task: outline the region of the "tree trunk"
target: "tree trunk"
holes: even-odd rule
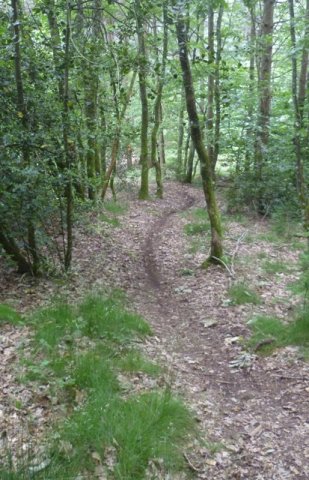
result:
[[[249,172],[251,164],[253,149],[252,147],[254,143],[254,129],[253,122],[254,106],[255,90],[256,86],[255,81],[256,59],[256,20],[255,5],[248,4],[249,13],[250,17],[250,52],[249,75],[249,81],[248,90],[249,94],[247,115],[245,131],[246,131],[246,142],[245,165],[245,169]]]
[[[162,104],[161,106],[163,89],[165,81],[166,64],[168,45],[168,31],[167,4],[165,0],[163,4],[163,49],[161,62],[162,66],[158,74],[157,85],[157,93],[154,106],[154,123],[151,135],[151,165],[154,165],[156,172],[156,176],[157,190],[156,194],[158,198],[163,198],[163,192],[162,171],[160,158],[157,153],[158,133],[162,119]],[[158,54],[157,56],[157,64],[159,61]],[[156,27],[155,29],[155,38],[156,36]]]
[[[292,93],[295,119],[294,124],[294,141],[296,158],[297,172],[297,189],[303,216],[303,223],[305,231],[309,233],[309,205],[308,190],[304,170],[304,162],[305,154],[303,144],[302,133],[304,129],[304,111],[307,89],[308,63],[309,19],[309,0],[306,0],[306,23],[304,35],[304,46],[302,51],[300,72],[298,78],[297,57],[297,50],[295,22],[294,7],[294,0],[289,0],[290,22],[290,31],[292,47]],[[308,143],[308,132],[307,134],[306,143]]]
[[[134,71],[130,83],[126,98],[122,109],[120,113],[118,112],[118,108],[116,109],[117,113],[117,126],[115,135],[113,140],[110,166],[105,174],[101,196],[102,200],[104,200],[109,183],[113,173],[116,168],[119,151],[120,145],[120,141],[122,128],[122,124],[125,117],[125,114],[131,98],[137,73],[138,72]]]
[[[216,67],[215,74],[215,122],[214,145],[213,172],[215,169],[218,159],[220,147],[220,139],[221,117],[221,106],[220,83],[220,68],[222,49],[222,43],[221,30],[223,14],[223,7],[222,4],[219,8],[216,27],[216,54],[215,63]]]
[[[214,8],[210,5],[208,9],[208,66],[209,70],[208,77],[208,85],[207,108],[206,128],[207,130],[207,152],[210,161],[214,172],[214,137],[213,133],[214,117],[214,106],[215,84],[215,61],[214,38]]]
[[[221,259],[223,255],[222,235],[222,231],[220,215],[217,205],[212,174],[212,166],[203,142],[201,129],[197,112],[193,82],[189,60],[187,44],[187,35],[185,23],[182,12],[178,12],[177,25],[176,25],[179,50],[179,55],[181,67],[183,75],[183,83],[185,91],[187,111],[191,127],[191,136],[200,161],[201,173],[203,187],[211,229],[211,249],[210,256],[206,263],[210,262],[215,263],[221,263]]]
[[[16,106],[18,111],[18,115],[21,120],[23,135],[27,137],[26,139],[23,138],[22,154],[23,160],[23,165],[26,167],[30,167],[31,160],[30,155],[30,150],[28,144],[29,139],[28,138],[30,132],[29,117],[24,95],[24,89],[22,75],[21,60],[20,43],[21,39],[20,34],[20,26],[18,6],[17,0],[12,0],[11,4],[13,13],[12,19],[14,34],[14,56],[15,78],[17,97],[17,102]],[[40,259],[37,247],[35,229],[31,218],[28,218],[27,237],[28,242],[25,247],[26,251],[31,257],[31,273],[38,275],[40,264]],[[12,243],[12,247],[16,251],[15,247]],[[21,253],[20,251],[19,261],[21,261],[20,257]]]
[[[147,60],[145,40],[145,34],[143,22],[144,22],[142,9],[140,0],[135,0],[134,2],[138,42],[139,64],[138,74],[139,78],[139,85],[141,105],[142,112],[141,117],[141,131],[140,135],[141,143],[140,161],[141,167],[141,181],[139,193],[139,199],[147,199],[149,196],[149,176],[148,153],[148,122],[149,124],[148,111],[147,86],[146,87],[147,75]]]
[[[184,91],[182,88],[180,103],[178,122],[178,132],[177,155],[177,164],[176,168],[177,174],[178,179],[180,180],[183,178],[184,170],[184,157],[183,153],[184,133],[184,118],[185,104]]]
[[[261,51],[260,64],[259,93],[259,107],[255,147],[255,159],[256,177],[258,184],[258,189],[257,206],[259,213],[264,214],[267,207],[264,203],[262,183],[263,181],[263,168],[267,158],[267,153],[269,138],[270,110],[271,108],[271,80],[272,52],[273,42],[272,38],[273,32],[273,26],[274,8],[275,0],[263,0],[263,14],[261,30],[261,36],[259,44]]]
[[[69,76],[70,54],[70,38],[71,32],[70,27],[71,23],[70,12],[70,7],[67,3],[66,19],[65,40],[64,63],[63,90],[63,123],[62,128],[64,149],[65,153],[66,181],[65,191],[66,201],[66,239],[64,261],[65,270],[68,270],[71,264],[73,245],[73,197],[72,184],[71,167],[76,155],[74,143],[69,138],[70,127],[69,108]]]
[[[184,179],[184,183],[186,183],[191,184],[193,179],[193,170],[195,151],[195,146],[190,133],[189,138],[190,145],[188,153],[186,169],[186,174]]]

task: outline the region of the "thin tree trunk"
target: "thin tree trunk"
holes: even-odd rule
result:
[[[187,162],[185,180],[184,178],[184,183],[186,183],[191,184],[193,179],[193,168],[195,152],[195,145],[190,134],[189,138],[190,146],[189,148]]]
[[[163,4],[163,49],[161,62],[162,66],[160,71],[158,75],[157,86],[157,93],[154,106],[154,124],[152,129],[151,138],[151,165],[154,165],[156,172],[156,176],[157,190],[156,194],[158,198],[163,198],[163,190],[162,173],[160,157],[158,160],[157,148],[158,136],[158,132],[161,124],[162,98],[163,89],[165,81],[166,64],[168,45],[168,31],[167,4],[166,0]],[[155,32],[156,34],[156,27]]]
[[[179,112],[178,123],[178,132],[177,155],[177,175],[178,179],[182,179],[183,178],[184,168],[183,170],[184,164],[183,146],[184,140],[184,118],[185,104],[184,91],[182,88],[181,95]]]
[[[211,4],[208,9],[208,66],[209,70],[208,77],[208,85],[207,108],[206,128],[207,130],[207,151],[209,159],[214,171],[214,137],[213,133],[214,117],[214,106],[215,84],[215,74],[214,70],[215,66],[214,34],[214,10]]]
[[[247,115],[245,131],[246,131],[246,143],[245,164],[245,168],[248,172],[250,169],[253,149],[252,148],[254,141],[254,128],[253,123],[254,105],[253,101],[255,97],[255,88],[256,54],[256,20],[255,5],[249,5],[249,9],[250,21],[251,25],[250,28],[250,52],[249,75],[249,84],[248,88],[249,94]]]
[[[68,270],[71,264],[73,245],[73,196],[71,170],[72,164],[75,157],[75,151],[74,144],[70,143],[69,136],[70,127],[69,108],[69,76],[70,54],[70,37],[71,33],[70,26],[70,6],[67,2],[66,9],[66,19],[65,40],[64,63],[63,92],[63,124],[62,128],[64,149],[65,154],[66,180],[65,194],[66,198],[66,239],[64,263],[65,270]]]
[[[304,129],[304,110],[307,88],[308,64],[308,55],[309,25],[309,0],[306,0],[306,23],[304,37],[304,45],[301,58],[301,65],[298,79],[297,56],[296,49],[297,45],[296,40],[295,19],[294,10],[294,0],[289,0],[290,22],[290,29],[292,48],[292,93],[295,119],[294,124],[294,140],[297,169],[297,189],[303,216],[303,223],[305,231],[309,233],[309,205],[308,190],[304,170],[304,160],[305,154],[303,150],[302,132]],[[309,246],[309,238],[308,243]]]
[[[140,165],[141,163],[141,181],[139,193],[139,199],[147,199],[149,195],[149,176],[148,153],[148,128],[149,124],[147,91],[146,79],[147,81],[147,60],[145,40],[145,34],[143,22],[143,14],[141,4],[141,0],[136,0],[134,1],[137,32],[139,59],[139,71],[138,69],[140,97],[142,113],[141,114],[141,131],[140,136],[141,142]]]
[[[19,119],[20,117],[24,136],[28,136],[30,131],[29,116],[24,95],[24,89],[21,69],[20,34],[20,24],[18,6],[17,0],[12,0],[11,4],[13,13],[12,22],[13,20],[14,40],[14,55],[15,77],[17,96],[17,104],[16,106],[19,113]],[[40,260],[37,248],[35,229],[31,217],[26,220],[28,225],[27,230],[27,234],[28,244],[26,248],[32,259],[31,270],[29,273],[38,274],[40,265]],[[23,140],[22,153],[24,166],[29,167],[31,162],[30,151],[28,144],[28,138]]]
[[[215,74],[215,122],[214,145],[213,172],[215,169],[218,159],[220,147],[220,139],[221,117],[221,106],[220,83],[220,69],[222,50],[222,43],[221,30],[223,14],[223,7],[224,6],[220,5],[217,19],[216,30],[216,52],[215,63],[216,67]]]
[[[223,255],[222,235],[222,231],[220,215],[217,205],[212,174],[212,166],[203,142],[201,129],[196,107],[196,103],[190,64],[189,60],[187,44],[187,35],[185,23],[182,12],[178,12],[177,25],[176,25],[179,50],[179,55],[181,67],[183,75],[183,82],[186,98],[186,103],[191,129],[191,136],[193,141],[200,161],[201,175],[203,183],[203,187],[211,229],[211,249],[210,256],[206,263],[210,262],[215,263],[220,263]]]
[[[107,171],[105,175],[101,196],[102,200],[104,200],[108,186],[110,180],[113,172],[116,168],[119,150],[122,127],[123,119],[124,121],[126,111],[128,106],[133,92],[134,86],[135,81],[137,73],[138,72],[134,71],[130,83],[126,98],[122,109],[120,113],[118,113],[117,124],[116,132],[113,140],[111,158],[111,162]]]
[[[267,158],[267,153],[269,138],[270,110],[271,110],[271,80],[272,52],[273,42],[272,38],[273,32],[273,26],[274,8],[275,0],[264,0],[263,5],[263,13],[260,42],[261,54],[260,70],[259,89],[259,107],[255,147],[255,155],[256,177],[258,184],[258,191],[257,206],[259,213],[264,214],[266,206],[264,202],[262,191],[263,175],[263,168]]]

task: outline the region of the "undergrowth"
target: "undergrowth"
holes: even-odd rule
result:
[[[299,313],[295,319],[286,323],[275,317],[259,316],[250,321],[249,325],[252,331],[252,335],[248,341],[248,346],[256,348],[264,353],[271,353],[274,349],[291,345],[292,346],[300,346],[307,352],[305,356],[308,356],[309,350],[309,306],[305,306]]]
[[[44,467],[30,476],[32,462],[39,463],[37,458],[31,458],[26,466],[12,465],[0,471],[0,478],[10,480],[31,478],[57,480],[83,478],[108,478],[120,480],[143,480],[147,475],[147,468],[152,460],[161,462],[165,472],[187,469],[181,449],[186,439],[195,429],[193,417],[181,400],[174,397],[169,390],[140,388],[135,390],[129,378],[144,375],[153,377],[163,372],[160,367],[146,359],[136,347],[137,341],[152,333],[149,325],[139,316],[124,309],[120,295],[108,298],[98,294],[91,294],[76,306],[62,302],[34,313],[26,321],[32,325],[35,331],[33,342],[34,357],[25,359],[23,381],[28,383],[35,381],[49,386],[50,397],[62,403],[67,417],[55,426],[48,440],[49,448],[46,454],[48,461],[45,467],[44,459],[38,459]]]
[[[253,290],[249,288],[243,283],[239,282],[232,285],[229,289],[228,293],[232,304],[235,305],[240,305],[248,303],[254,304],[256,305],[261,303],[261,299],[259,295]]]
[[[207,212],[205,208],[196,208],[192,211],[190,210],[189,214],[192,221],[184,226],[184,230],[187,235],[193,236],[211,232],[210,231],[210,224],[208,218]]]

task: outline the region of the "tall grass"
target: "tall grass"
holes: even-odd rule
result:
[[[52,398],[57,398],[70,414],[55,426],[49,440],[48,465],[34,475],[36,479],[58,480],[82,478],[96,478],[98,466],[108,478],[120,480],[144,480],[149,463],[156,459],[161,462],[166,472],[186,468],[182,451],[183,444],[195,428],[192,415],[183,403],[169,392],[155,389],[138,393],[125,388],[122,382],[122,375],[133,375],[137,373],[154,376],[162,371],[160,367],[144,358],[136,348],[136,341],[151,333],[151,328],[140,316],[124,309],[119,296],[105,297],[98,294],[91,294],[75,305],[62,302],[34,313],[28,320],[35,329],[34,342],[35,358],[28,362],[29,375],[26,380],[49,384]],[[31,457],[25,468],[16,466],[0,472],[0,478],[10,480],[31,478]]]

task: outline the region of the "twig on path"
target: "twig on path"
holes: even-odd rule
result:
[[[200,472],[200,469],[199,469],[193,465],[189,458],[188,457],[184,452],[183,455],[186,461],[187,462],[190,469],[195,472]]]
[[[254,346],[253,351],[256,352],[262,347],[266,345],[269,345],[275,342],[275,339],[273,338],[268,338],[264,339],[259,342]]]
[[[212,255],[212,258],[223,265],[226,269],[231,277],[234,278],[235,275],[234,274],[224,261],[221,259]]]
[[[233,273],[233,277],[235,277],[234,262],[242,241],[246,236],[247,234],[247,232],[245,232],[241,234],[236,243],[236,246],[234,251],[231,257],[231,270]]]

